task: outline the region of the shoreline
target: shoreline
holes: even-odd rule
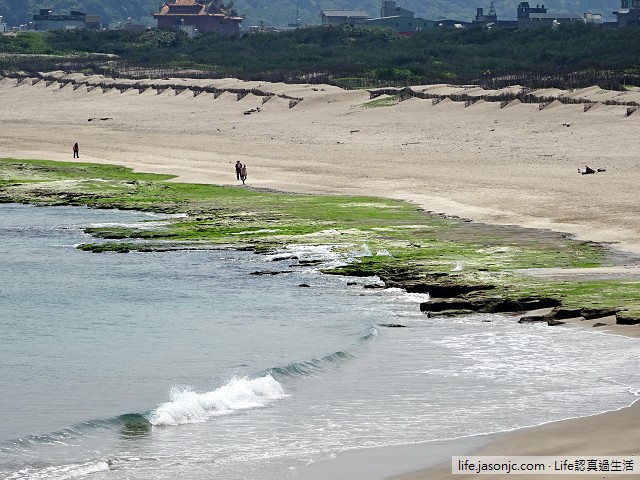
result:
[[[640,224],[636,200],[640,194],[637,178],[640,138],[622,133],[638,125],[639,115],[625,116],[626,107],[598,105],[585,112],[580,105],[551,105],[540,112],[536,105],[510,105],[504,108],[482,102],[467,107],[445,100],[437,104],[413,98],[393,107],[363,108],[368,99],[366,92],[345,92],[330,86],[323,94],[308,86],[270,86],[275,91],[305,98],[292,109],[277,97],[263,104],[250,94],[240,100],[226,93],[218,97],[204,93],[195,97],[174,93],[105,92],[46,87],[43,81],[35,85],[15,85],[0,81],[0,97],[7,106],[0,115],[4,127],[0,135],[3,156],[71,161],[71,145],[79,140],[82,162],[120,164],[142,171],[179,174],[177,181],[234,185],[233,165],[237,159],[249,164],[249,184],[254,187],[301,193],[344,194],[367,194],[410,201],[428,210],[493,225],[509,224],[569,233],[578,239],[606,243],[611,249],[640,254]],[[637,416],[640,408],[637,403],[625,409],[503,433],[478,450],[478,454],[560,455],[566,453],[601,455],[626,453],[624,442],[639,444]],[[396,478],[406,480],[452,478],[439,466]],[[583,166],[606,167],[607,172],[582,176],[575,171]],[[637,332],[637,326],[606,326],[614,334]],[[262,104],[262,112],[243,115],[244,111]],[[164,115],[149,115],[153,109],[162,109]],[[226,79],[218,83],[242,83]]]
[[[356,478],[371,480],[450,480],[478,478],[477,474],[452,474],[451,469],[451,456],[548,456],[553,457],[572,456],[640,456],[640,398],[636,398],[628,406],[589,415],[550,421],[505,431],[488,433],[448,440],[432,441],[341,452],[335,458],[314,464],[299,472],[302,480],[320,480],[324,478],[333,478],[337,480],[349,480]],[[625,326],[615,325],[615,316],[605,319],[604,334],[640,338],[640,326],[635,326],[626,331]],[[588,329],[593,321],[570,319],[565,323]],[[507,480],[515,475],[485,474],[481,477],[496,480]],[[528,474],[517,478],[544,479],[550,475],[532,475]],[[601,478],[629,478],[625,475],[610,474]],[[528,314],[545,313],[539,310]],[[579,475],[568,475],[570,479]]]
[[[465,455],[482,456],[561,456],[565,455],[584,456],[640,456],[640,398],[635,398],[629,406],[581,417],[575,417],[486,435],[486,441],[470,452],[461,445],[450,443],[449,457]],[[443,461],[439,463],[424,464],[424,468],[415,469],[410,472],[387,476],[384,480],[449,480],[477,478],[477,474],[452,474],[451,469],[451,461]],[[640,338],[640,326],[623,326],[615,324],[615,317],[611,316],[592,321],[576,319],[570,319],[565,322],[583,328],[592,328],[595,323],[603,323],[601,332],[605,334]],[[498,480],[507,480],[515,475],[485,474],[482,478]],[[550,475],[535,475],[527,474],[522,478],[543,479]],[[602,478],[628,478],[628,476],[611,474]],[[582,478],[582,475],[568,475],[569,478]]]
[[[640,454],[640,403],[637,399],[630,405],[617,410],[609,411],[585,417],[572,418],[524,428],[509,432],[502,432],[494,434],[489,442],[470,453],[458,450],[454,445],[450,451],[451,455],[496,456],[550,456],[554,457],[571,456],[602,456],[617,457],[626,456],[633,457]],[[477,474],[451,474],[451,461],[433,465],[405,474],[390,476],[386,480],[445,480],[477,478]],[[481,477],[489,479],[506,479],[514,475],[487,474]],[[517,477],[541,479],[549,475],[522,475]],[[610,474],[601,478],[629,478],[622,474]],[[574,478],[583,477],[577,474],[568,476]],[[594,432],[599,436],[593,440]]]

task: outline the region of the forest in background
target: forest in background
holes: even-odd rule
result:
[[[150,14],[159,10],[162,0],[0,0],[0,14],[11,27],[26,23],[42,8],[46,8],[57,14],[68,14],[71,9],[101,16],[102,22],[114,26],[119,22],[126,22],[130,16],[135,23],[144,23],[154,27],[155,22]],[[234,7],[241,15],[245,15],[244,28],[254,25],[259,25],[261,21],[267,26],[282,27],[296,22],[296,11],[302,25],[312,25],[320,23],[320,12],[324,9],[336,9],[363,10],[373,17],[379,16],[381,0],[272,0],[268,2],[261,0],[234,0]],[[451,19],[470,21],[474,18],[478,6],[488,12],[490,0],[477,0],[477,4],[466,0],[433,0],[426,3],[420,0],[398,0],[397,5],[415,12],[416,17],[432,20]],[[615,17],[612,13],[620,8],[620,0],[550,0],[543,2],[550,12],[580,14],[587,12],[601,13],[608,19],[614,21]],[[515,20],[517,6],[520,0],[495,0],[494,4],[499,20]]]
[[[640,58],[637,51],[640,38],[640,27],[613,29],[577,24],[553,29],[510,30],[506,29],[429,29],[410,37],[402,37],[392,30],[380,27],[309,27],[278,33],[266,32],[238,37],[226,37],[210,34],[189,38],[184,32],[151,30],[140,34],[117,31],[70,30],[0,36],[0,70],[44,71],[57,68],[94,73],[119,73],[124,76],[133,70],[148,69],[164,69],[176,75],[183,71],[202,77],[217,78],[229,76],[250,80],[321,82],[352,88],[399,84],[453,83],[464,84],[517,75],[533,77],[571,75],[575,78],[612,72],[633,76],[640,72]]]

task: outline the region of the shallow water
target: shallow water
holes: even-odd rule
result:
[[[160,478],[296,478],[299,467],[348,449],[438,440],[500,431],[619,408],[631,404],[640,385],[640,341],[579,329],[517,324],[512,317],[493,315],[431,320],[417,311],[425,296],[362,288],[376,280],[322,275],[314,268],[298,266],[295,260],[273,261],[273,257],[226,250],[115,254],[91,254],[73,248],[79,242],[96,241],[81,232],[84,226],[113,222],[127,224],[163,220],[158,216],[134,212],[0,205],[0,257],[3,267],[0,279],[0,403],[3,413],[0,428],[0,477],[5,478]],[[327,247],[296,247],[287,251],[303,259],[319,258],[334,264],[345,260]],[[350,257],[377,253],[362,245],[353,245]],[[292,270],[281,275],[250,275],[263,270]],[[382,326],[390,323],[406,325],[403,329]]]

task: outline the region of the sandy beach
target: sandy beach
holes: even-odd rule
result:
[[[437,103],[415,97],[393,105],[370,108],[368,91],[346,91],[328,85],[292,85],[243,82],[232,79],[197,81],[215,86],[221,93],[199,93],[171,89],[136,89],[96,88],[2,78],[0,82],[0,156],[72,161],[72,144],[79,142],[81,161],[127,165],[139,171],[176,174],[178,181],[238,185],[233,167],[237,160],[248,165],[248,187],[305,193],[368,195],[410,200],[426,210],[490,224],[509,224],[563,232],[580,239],[610,244],[615,249],[629,253],[630,268],[633,254],[640,254],[640,158],[640,138],[634,131],[640,124],[640,111],[627,115],[627,106],[603,104],[606,99],[620,98],[620,92],[607,92],[595,87],[573,92],[539,92],[548,95],[572,95],[595,103],[586,112],[582,105],[553,102],[541,110],[539,104],[486,102],[481,100],[470,105],[446,99]],[[591,417],[565,421],[501,435],[477,452],[482,455],[623,455],[640,453],[640,406]],[[403,477],[408,480],[450,478],[449,464]],[[232,93],[237,89],[259,88],[274,95],[266,96]],[[463,87],[423,86],[420,90],[455,92]],[[607,274],[638,276],[637,268],[620,269]],[[587,166],[606,170],[592,175],[581,175],[578,170]],[[78,76],[83,81],[98,83],[105,79]],[[196,85],[179,79],[166,84]],[[301,99],[292,106],[291,98]],[[629,92],[630,101],[638,95]],[[613,329],[614,333],[632,333]]]

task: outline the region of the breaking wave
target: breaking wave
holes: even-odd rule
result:
[[[210,392],[200,393],[189,388],[173,387],[170,394],[170,401],[163,403],[155,410],[149,413],[146,417],[151,424],[156,426],[177,425],[191,423],[202,423],[213,417],[225,415],[244,410],[263,407],[276,400],[286,396],[282,387],[270,374],[254,379],[234,377],[226,384]]]

